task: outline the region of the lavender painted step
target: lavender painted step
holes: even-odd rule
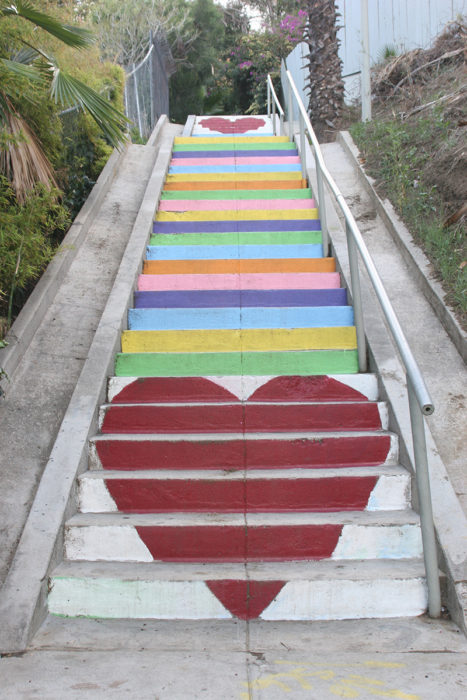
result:
[[[319,219],[295,220],[277,220],[229,221],[207,221],[153,222],[153,233],[210,233],[233,232],[278,231],[317,231],[321,230],[321,224]]]
[[[312,290],[290,289],[292,290],[216,290],[174,291],[148,292],[140,291],[135,292],[134,302],[135,308],[215,308],[240,306],[238,307],[327,306],[347,306],[347,293],[345,289],[334,289]]]
[[[215,158],[238,157],[284,157],[297,156],[298,152],[297,149],[263,150],[241,150],[229,149],[231,150],[215,151],[211,150],[199,151],[174,151],[172,154],[172,158]]]
[[[179,260],[206,260],[213,259],[232,260],[255,259],[295,259],[303,257],[310,258],[323,258],[323,248],[321,244],[309,244],[287,245],[283,244],[267,245],[219,245],[215,246],[193,245],[186,246],[184,245],[166,246],[148,245],[146,249],[146,260],[164,260],[168,261]]]

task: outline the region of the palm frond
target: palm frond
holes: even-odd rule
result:
[[[29,65],[33,63],[39,56],[38,51],[34,47],[30,46],[25,46],[16,53],[10,58],[17,63],[20,63],[25,65]]]
[[[92,33],[85,29],[69,25],[63,24],[51,16],[47,14],[35,10],[32,4],[27,0],[14,0],[8,4],[0,4],[0,15],[9,16],[17,16],[27,20],[55,37],[67,45],[77,48],[83,48],[90,45],[93,41],[93,37]]]
[[[53,79],[51,87],[51,94],[55,102],[65,107],[78,106],[89,113],[102,130],[112,146],[118,147],[124,139],[124,135],[129,123],[125,116],[113,107],[110,103],[91,88],[72,76],[65,73],[55,66]]]
[[[13,76],[19,77],[35,83],[43,83],[44,81],[42,74],[36,67],[19,62],[15,60],[4,59],[0,59],[0,61],[4,68]]]
[[[0,152],[0,169],[10,181],[14,190],[19,203],[24,203],[28,193],[39,182],[49,189],[56,185],[51,164],[45,155],[36,137],[25,121],[14,111],[10,104],[9,111],[6,116],[4,127],[10,137],[9,143]]]

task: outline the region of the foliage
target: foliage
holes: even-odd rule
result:
[[[281,60],[286,57],[298,42],[302,40],[306,19],[306,13],[300,9],[296,15],[287,14],[271,29],[263,31],[251,31],[247,34],[242,35],[235,45],[226,53],[224,69],[220,78],[217,82],[217,90],[223,93],[224,111],[228,113],[264,113],[266,109],[267,92],[266,87],[266,80],[269,72],[275,80],[278,93],[280,89],[279,73]]]
[[[264,25],[270,29],[276,27],[285,15],[296,16],[299,10],[303,8],[303,1],[297,0],[247,0],[246,4],[252,8],[258,10],[263,20]]]
[[[66,230],[70,221],[67,209],[57,202],[57,191],[53,189],[49,190],[39,183],[23,205],[18,203],[10,184],[4,176],[0,177],[0,316],[6,317],[9,325],[14,311],[15,291],[25,292],[32,281],[38,277],[52,257],[54,249],[54,236],[58,236]]]
[[[42,0],[36,0],[35,5],[23,0],[6,6],[0,4],[0,22],[2,29],[0,37],[0,165],[5,176],[0,176],[0,338],[4,334],[58,245],[70,222],[70,212],[74,215],[82,204],[112,149],[98,122],[106,117],[107,111],[111,116],[110,132],[120,141],[125,121],[121,115],[123,88],[123,72],[119,67],[101,63],[98,48],[89,44],[90,34],[80,27],[72,26],[74,8],[71,2],[54,3],[54,18],[45,13],[53,3]],[[81,109],[90,100],[97,109],[97,121]],[[62,116],[60,102],[68,105],[73,92],[79,105],[68,110]],[[74,51],[73,46],[87,46],[87,51]],[[84,99],[80,99],[81,86],[85,84]]]
[[[24,202],[27,192],[33,187],[35,182],[41,182],[47,187],[54,185],[52,166],[45,153],[33,123],[28,121],[26,104],[34,106],[48,101],[66,107],[76,106],[90,114],[111,144],[115,146],[122,142],[127,120],[104,97],[81,81],[74,75],[63,70],[53,54],[41,44],[41,32],[70,47],[81,49],[91,45],[91,34],[81,27],[66,24],[52,16],[36,9],[29,0],[16,0],[10,4],[0,4],[0,15],[3,31],[0,47],[0,129],[4,135],[0,166],[11,182],[20,202]]]
[[[190,4],[185,0],[128,0],[124,3],[119,0],[91,0],[83,4],[81,11],[85,11],[95,27],[96,33],[103,57],[126,67],[141,61],[148,51],[150,31],[155,36],[161,32],[168,37],[173,53],[182,60],[197,37],[193,27]]]
[[[190,17],[195,37],[189,48],[183,64],[179,66],[177,73],[171,78],[170,87],[170,101],[171,119],[183,123],[188,114],[202,114],[216,111],[216,105],[221,97],[222,92],[217,89],[216,79],[222,75],[223,66],[220,58],[224,49],[225,31],[223,14],[220,8],[216,6],[212,0],[195,0],[190,5]]]
[[[447,227],[444,223],[446,214],[443,199],[429,173],[433,147],[440,151],[452,139],[453,125],[440,107],[427,117],[421,117],[412,121],[403,121],[395,117],[377,119],[371,122],[354,124],[350,130],[359,147],[364,155],[368,172],[377,179],[379,188],[391,201],[408,226],[415,240],[423,246],[448,290],[448,300],[463,314],[467,314],[467,266],[463,264],[467,257],[467,238],[465,234],[465,224],[460,223]]]

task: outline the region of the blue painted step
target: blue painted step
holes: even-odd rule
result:
[[[181,245],[167,246],[147,246],[147,260],[196,260],[219,259],[269,259],[310,258],[323,257],[323,249],[321,244],[306,244],[292,245],[276,244],[272,246],[266,245],[223,245],[211,246],[197,245],[185,246]]]
[[[265,308],[258,307],[236,308],[170,308],[166,309],[152,308],[133,308],[128,311],[128,326],[130,330],[175,330],[261,328],[316,328],[352,326],[354,322],[353,311],[351,306],[337,307],[287,307],[279,308],[275,307]]]

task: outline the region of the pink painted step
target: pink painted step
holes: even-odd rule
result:
[[[138,277],[138,291],[176,290],[229,289],[328,289],[340,287],[340,276],[338,272],[326,273],[257,273],[223,274],[160,274],[156,275],[144,274]]]
[[[159,204],[159,211],[176,211],[180,212],[193,211],[240,210],[251,210],[296,209],[313,209],[317,207],[314,199],[270,200],[250,200],[162,200]]]

